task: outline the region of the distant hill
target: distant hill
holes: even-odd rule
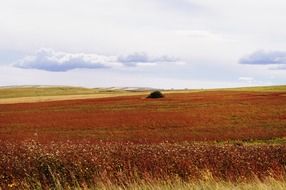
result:
[[[85,88],[81,87],[59,86],[53,86],[35,85],[30,86],[8,86],[0,87],[0,103],[14,103],[37,102],[50,101],[63,100],[78,99],[97,98],[112,97],[119,96],[142,95],[147,95],[150,91],[159,90],[154,88],[130,87],[120,87],[98,88]],[[262,92],[281,92],[286,91],[286,85],[280,86],[268,86],[250,87],[232,88],[210,89],[199,89],[167,90],[160,90],[164,93],[191,93],[205,91],[239,91]]]
[[[80,87],[58,86],[6,86],[4,87],[0,87],[0,104],[13,103],[19,103],[38,102],[53,101],[62,100],[81,99],[96,98],[100,98],[120,96],[140,95],[144,95],[153,89],[143,88],[114,88],[116,87],[108,88],[86,88]]]

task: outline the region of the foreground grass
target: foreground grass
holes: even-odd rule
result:
[[[68,189],[81,190],[286,190],[286,182],[284,178],[279,180],[272,178],[268,178],[264,180],[255,179],[251,181],[242,182],[220,181],[215,180],[210,176],[206,174],[205,179],[186,182],[177,179],[162,181],[143,181],[131,184],[120,184],[118,185],[110,183],[97,183],[99,184],[89,186],[83,183],[81,184],[78,183],[74,186],[62,186],[60,181],[56,180],[55,186],[51,187],[44,187],[39,183],[32,185],[27,182],[23,182],[21,189],[26,190],[35,189],[42,190],[51,190],[49,189],[58,190]],[[8,185],[9,189],[16,189],[17,185],[12,183]]]
[[[257,188],[277,186],[277,189],[285,187],[286,159],[286,145],[256,145],[250,146],[226,144],[224,145],[217,145],[201,143],[178,143],[144,144],[122,143],[99,143],[95,144],[87,142],[83,143],[73,142],[51,142],[48,144],[40,144],[35,141],[28,141],[20,143],[0,142],[0,188],[5,189],[13,188],[18,189],[136,189],[222,189],[229,189],[237,187],[241,189],[251,187]]]
[[[136,184],[125,188],[127,190],[182,190],[285,190],[286,188],[286,182],[282,180],[277,180],[270,178],[264,181],[256,180],[256,181],[236,183],[231,182],[217,181],[211,179],[209,180],[199,180],[201,181],[187,183],[175,181],[170,181],[158,183],[154,183]],[[108,189],[112,190],[121,189],[119,188],[121,187],[112,186],[108,187],[104,187],[101,189]]]

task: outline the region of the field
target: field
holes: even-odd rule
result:
[[[132,90],[121,88],[123,89],[105,88],[106,89],[101,88],[97,88],[91,89],[79,87],[54,86],[53,86],[21,86],[17,88],[9,87],[4,87],[0,88],[0,104],[24,103],[42,102],[55,101],[65,100],[80,99],[89,99],[96,98],[111,97],[122,96],[139,95],[146,94],[146,89],[136,89]]]
[[[146,91],[127,91],[123,90],[109,91],[97,89],[52,89],[48,88],[37,90],[37,97],[51,97],[48,101],[36,99],[32,92],[34,88],[23,90],[11,89],[0,95],[0,154],[0,186],[4,189],[69,189],[116,189],[120,188],[133,189],[190,189],[229,189],[233,188],[248,189],[270,189],[275,186],[275,189],[285,189],[286,185],[286,86],[272,87],[188,91],[165,91],[165,98],[159,99],[145,99]],[[70,96],[86,96],[94,96],[87,99],[74,97],[69,100]],[[26,97],[33,98],[33,103],[23,101]]]

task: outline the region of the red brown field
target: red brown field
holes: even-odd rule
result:
[[[80,140],[121,142],[124,141],[153,143],[157,142],[208,141],[242,140],[259,139],[266,139],[281,138],[286,136],[286,92],[223,92],[216,91],[212,92],[206,92],[167,94],[165,98],[157,100],[144,98],[144,96],[115,97],[111,98],[61,101],[38,103],[14,104],[0,104],[0,139],[15,140],[36,139],[42,142],[48,142],[52,140]]]
[[[167,93],[164,99],[146,99],[143,95],[89,99],[42,102],[34,103],[0,104],[0,185],[2,189],[75,189],[96,189],[101,187],[109,189],[122,187],[128,188],[135,184],[134,189],[154,189],[147,184],[154,184],[158,182],[161,189],[174,189],[176,184],[187,189],[195,188],[197,184],[206,183],[211,179],[215,182],[211,187],[220,187],[221,182],[230,189],[236,187],[228,184],[245,183],[256,181],[262,182],[273,179],[269,187],[276,185],[278,190],[286,187],[286,147],[285,143],[286,131],[286,91],[269,91],[216,90],[210,91],[175,93]]]

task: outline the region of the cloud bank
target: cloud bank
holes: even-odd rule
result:
[[[93,54],[88,54],[80,53],[74,54],[61,52],[57,52],[51,49],[41,49],[34,54],[36,55],[27,56],[22,59],[18,61],[13,65],[16,67],[28,69],[36,69],[49,71],[56,72],[62,72],[74,69],[83,68],[93,69],[110,67],[118,65],[116,62],[116,57],[111,57]]]
[[[131,67],[138,66],[146,64],[147,65],[153,65],[158,63],[175,62],[178,60],[167,56],[157,57],[149,57],[145,52],[139,53],[134,53],[129,55],[123,56],[108,56],[95,54],[77,53],[73,53],[57,52],[51,49],[41,49],[34,54],[36,55],[27,56],[22,59],[18,60],[13,66],[20,68],[29,69],[35,69],[48,71],[53,72],[64,72],[75,69],[93,69],[108,68]]]
[[[240,59],[240,64],[246,64],[259,65],[263,65],[280,64],[286,64],[286,51],[264,51],[260,50],[253,53]]]
[[[161,63],[171,62],[175,62],[179,61],[175,58],[170,57],[166,56],[156,57],[151,57],[146,54],[147,53],[142,52],[138,52],[125,56],[120,56],[117,60],[125,65],[130,66],[136,66],[141,64],[139,63],[154,63],[152,64]]]

